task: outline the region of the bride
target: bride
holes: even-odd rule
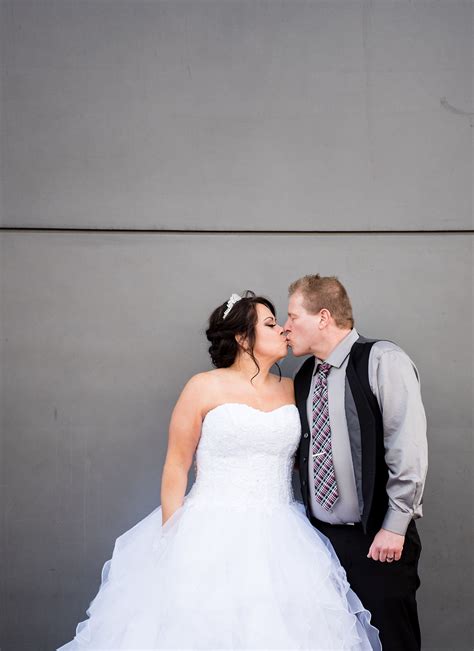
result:
[[[249,291],[242,297],[235,294],[212,312],[206,334],[211,343],[209,351],[215,369],[195,375],[186,384],[174,408],[169,429],[169,442],[162,478],[161,505],[115,541],[112,558],[104,564],[100,589],[87,610],[88,619],[78,624],[74,639],[56,651],[102,650],[221,649],[341,650],[364,651],[381,649],[377,628],[370,625],[370,615],[353,591],[329,541],[308,522],[302,505],[294,499],[291,482],[294,457],[301,433],[299,415],[295,405],[292,380],[270,373],[271,367],[288,353],[284,329],[277,323],[272,302]],[[197,477],[191,491],[185,496],[188,473],[196,455]]]

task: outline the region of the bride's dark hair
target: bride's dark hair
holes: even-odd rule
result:
[[[209,326],[206,331],[206,335],[211,344],[208,350],[213,364],[217,368],[225,368],[230,366],[234,363],[241,348],[236,340],[235,335],[242,335],[247,341],[247,351],[257,368],[257,373],[252,377],[251,381],[257,376],[260,371],[259,365],[254,355],[254,348],[256,339],[255,328],[258,317],[256,306],[259,303],[266,306],[276,317],[276,311],[272,301],[262,296],[257,296],[252,290],[246,290],[242,295],[242,299],[234,303],[224,320],[223,315],[227,308],[227,300],[213,311],[209,318]],[[281,381],[281,371],[277,363],[276,365],[279,373]]]

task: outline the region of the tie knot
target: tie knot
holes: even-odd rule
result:
[[[325,363],[321,363],[318,367],[318,372],[327,377],[332,367],[331,364],[327,363],[323,362]]]

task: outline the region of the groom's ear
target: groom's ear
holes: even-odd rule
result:
[[[329,310],[325,308],[322,308],[320,312],[320,326],[322,327],[326,327],[329,323],[331,319],[331,314]]]

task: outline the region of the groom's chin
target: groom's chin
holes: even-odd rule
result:
[[[294,357],[298,357],[307,355],[309,353],[299,350],[298,348],[294,349],[295,348],[291,347],[291,350]]]

